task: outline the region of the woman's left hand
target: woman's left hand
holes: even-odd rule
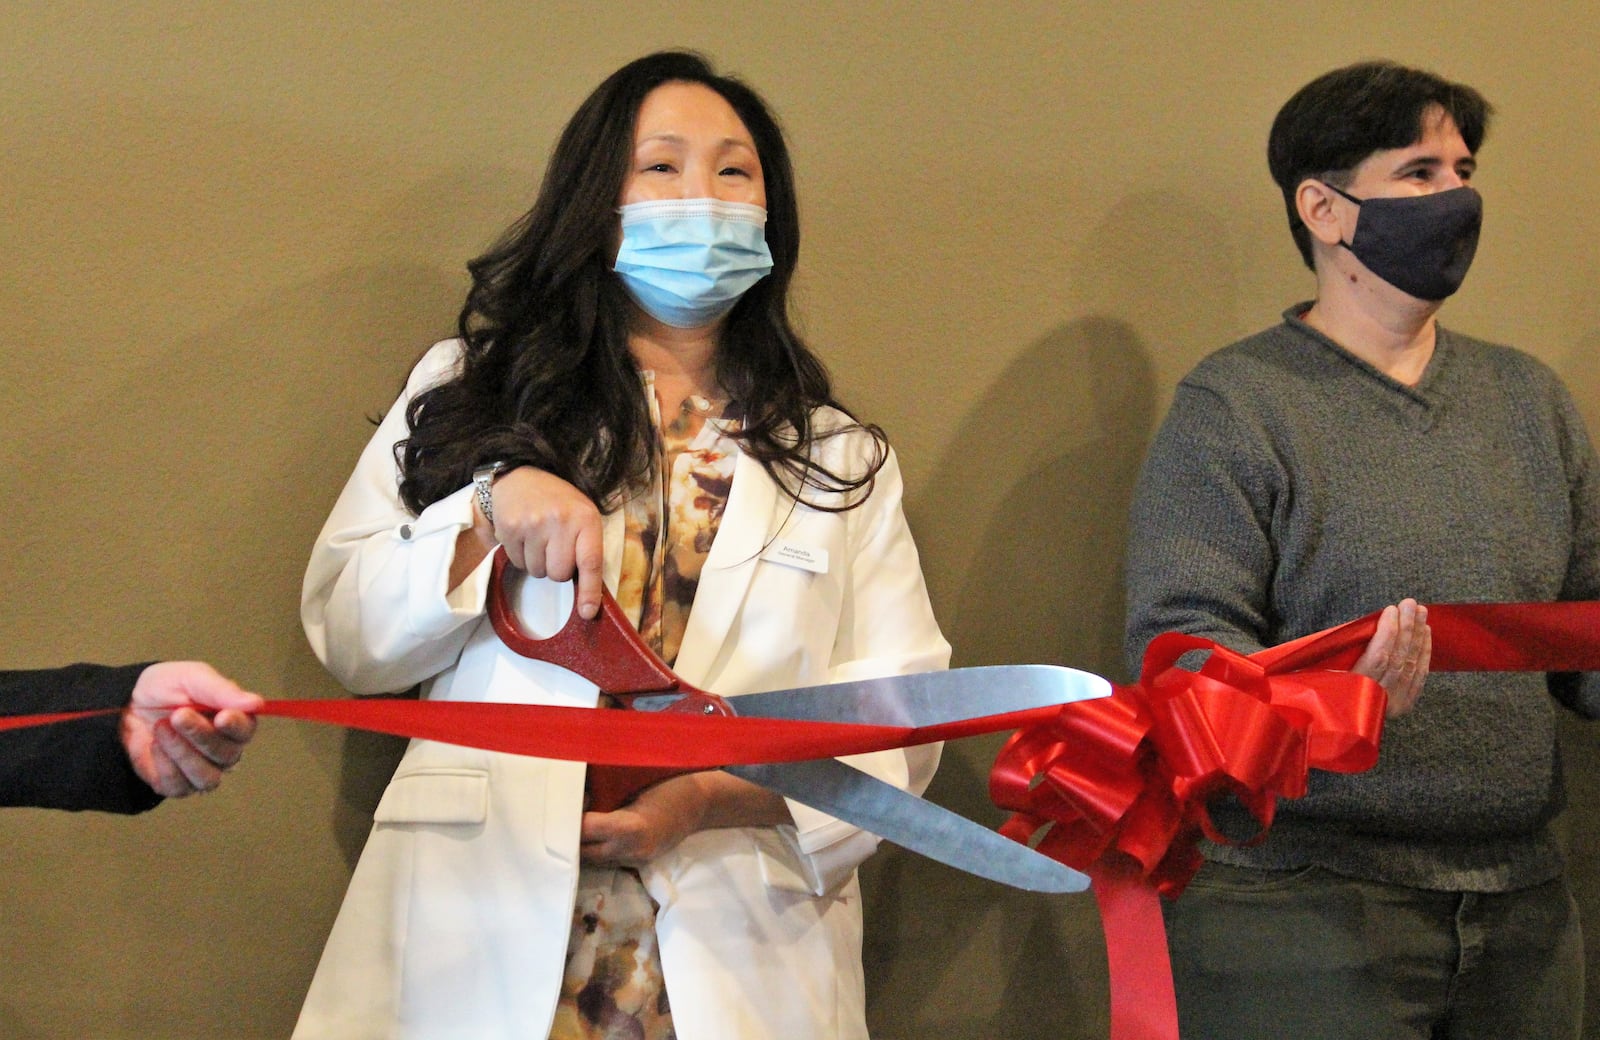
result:
[[[586,863],[638,867],[671,850],[689,835],[701,829],[744,826],[772,826],[792,822],[785,800],[775,792],[716,769],[674,777],[645,788],[632,802],[612,812],[584,812],[580,832],[580,857]]]
[[[706,808],[706,798],[700,783],[700,774],[690,773],[657,783],[641,791],[632,802],[611,812],[584,812],[580,835],[580,857],[586,863],[637,867],[668,851],[700,827]]]

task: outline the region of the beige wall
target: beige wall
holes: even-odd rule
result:
[[[1267,324],[1308,291],[1264,166],[1264,134],[1278,103],[1316,72],[1360,57],[1391,56],[1475,83],[1500,107],[1500,121],[1481,157],[1489,220],[1476,268],[1446,322],[1533,351],[1565,375],[1592,425],[1600,426],[1594,99],[1600,91],[1592,4],[1465,5],[1051,2],[557,4],[40,2],[0,8],[0,445],[4,666],[200,655],[274,697],[338,694],[306,648],[295,610],[305,553],[359,449],[417,353],[452,329],[467,260],[525,207],[558,127],[604,73],[659,45],[694,45],[760,87],[784,118],[796,154],[806,237],[797,309],[849,402],[888,428],[905,460],[911,513],[940,615],[963,663],[1057,662],[1119,675],[1121,522],[1139,457],[1178,377],[1204,353]],[[272,720],[223,792],[129,820],[14,810],[0,820],[0,1034],[24,1038],[285,1037],[397,750],[395,742]],[[880,1036],[1103,1038],[1103,956],[1092,903],[1015,894],[892,852],[868,876],[870,975]],[[1593,728],[1568,727],[1577,877],[1591,921],[1599,919],[1600,744]],[[951,749],[934,794],[988,820],[981,783],[994,745],[976,742]]]

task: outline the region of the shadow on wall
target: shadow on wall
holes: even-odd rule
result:
[[[208,490],[226,497],[229,513],[258,519],[210,550],[226,561],[229,570],[196,573],[185,591],[193,616],[224,616],[246,604],[258,614],[261,666],[273,670],[258,681],[284,697],[349,697],[313,656],[298,617],[300,585],[313,542],[364,446],[419,355],[437,337],[446,333],[459,292],[455,279],[425,264],[397,263],[354,268],[283,289],[251,311],[176,348],[180,357],[218,356],[207,377],[186,387],[185,410],[198,415],[235,413],[226,428],[209,434],[220,441],[236,440],[252,454]],[[366,841],[374,808],[407,743],[399,737],[278,720],[272,740],[253,750],[253,760],[273,756],[260,767],[286,771],[269,811],[282,814],[276,823],[322,854],[335,851],[344,870],[317,877],[320,889],[337,899]],[[410,221],[421,208],[414,193],[392,201],[393,217]],[[293,771],[310,767],[322,780],[311,788],[295,783]],[[282,351],[260,359],[250,355],[258,343],[278,344]],[[308,800],[293,811],[284,802],[288,791]],[[154,381],[162,365],[156,364],[148,375]],[[271,854],[281,859],[284,843]]]
[[[311,543],[371,428],[365,418],[384,408],[425,337],[416,330],[438,324],[455,292],[447,277],[419,266],[353,269],[286,288],[231,320],[175,342],[84,405],[89,414],[141,416],[137,435],[86,453],[127,491],[116,496],[130,555],[143,561],[117,602],[138,601],[140,583],[161,594],[152,618],[148,645],[214,659],[253,687],[278,698],[345,696],[310,653],[296,614],[300,580]],[[242,929],[250,954],[208,973],[206,986],[230,999],[252,992],[246,1036],[286,1035],[347,879],[370,828],[373,808],[405,744],[397,738],[270,719],[221,800],[169,807],[138,821],[143,841],[126,832],[118,840],[189,853],[195,875],[212,878],[248,878],[241,897],[250,907],[294,907],[292,914],[253,918]],[[102,910],[97,919],[122,921],[127,938],[112,946],[124,964],[148,959],[180,934],[197,934],[207,926],[206,913],[223,899],[221,880]],[[128,1035],[160,1035],[167,1026],[141,996],[127,1008]],[[92,997],[63,1016],[80,1029],[106,1024]],[[140,856],[131,870],[147,887],[166,868]],[[39,943],[71,926],[55,920],[32,936]],[[47,973],[29,973],[27,989],[53,985]],[[178,928],[173,907],[194,920]],[[146,916],[162,923],[132,926]]]
[[[450,335],[466,287],[465,259],[508,219],[500,212],[526,190],[524,173],[462,169],[439,173],[402,191],[362,195],[362,219],[345,228],[334,248],[357,261],[330,274],[283,287],[227,321],[175,345],[116,391],[115,397],[172,393],[170,372],[189,372],[176,398],[143,407],[171,420],[140,438],[139,450],[161,456],[170,452],[227,460],[207,485],[176,494],[195,498],[191,506],[251,519],[204,548],[227,566],[187,573],[182,591],[191,617],[228,617],[248,605],[260,656],[269,655],[277,673],[258,682],[289,697],[348,697],[310,652],[298,615],[300,584],[313,541],[380,418],[399,392],[412,365],[435,340]],[[337,789],[331,805],[319,799],[283,816],[295,830],[329,817],[308,840],[323,844],[327,828],[345,869],[329,886],[340,893],[364,846],[375,807],[407,744],[404,739],[364,731],[277,723]],[[356,184],[381,184],[376,174]],[[298,789],[287,776],[282,790]]]
[[[1146,350],[1133,330],[1117,320],[1091,317],[1060,327],[1034,344],[1010,367],[958,429],[929,486],[908,508],[914,515],[926,507],[946,510],[942,531],[962,544],[941,552],[945,560],[966,567],[939,612],[959,665],[1002,663],[1061,663],[1115,677],[1120,674],[1122,618],[1121,566],[1127,509],[1152,422],[1154,389]]]
[[[1199,183],[1193,198],[1167,191],[1134,191],[1109,207],[1062,278],[1068,312],[1085,316],[1058,326],[1022,351],[956,426],[933,478],[907,503],[938,617],[955,649],[954,664],[1056,663],[1122,679],[1122,568],[1127,510],[1168,379],[1175,379],[1200,356],[1237,337],[1238,245]],[[1108,1034],[1108,985],[1101,923],[1091,896],[1044,897],[984,882],[899,850],[887,848],[862,870],[866,904],[869,1018],[882,1040],[933,1035],[960,1040],[1003,1036],[1101,1040]],[[951,742],[927,797],[974,819],[997,826],[1003,816],[987,800],[987,780],[1001,737]],[[1192,172],[1180,170],[1174,183],[1195,181]]]
[[[31,146],[0,165],[19,200],[12,257],[31,277],[0,292],[0,309],[14,316],[20,344],[0,364],[7,391],[5,467],[16,491],[5,535],[12,653],[47,664],[68,653],[126,661],[158,656],[204,656],[271,697],[342,696],[307,648],[296,607],[310,545],[373,428],[366,420],[389,406],[409,366],[433,338],[449,334],[466,283],[460,265],[510,219],[506,204],[527,192],[526,172],[450,168],[404,180],[399,160],[292,126],[242,125],[230,114],[117,106],[53,110],[15,135]],[[5,1036],[207,1036],[225,1019],[239,1037],[287,1036],[402,740],[271,719],[224,791],[130,821],[73,814],[7,814],[0,837],[17,862],[0,903],[0,963],[7,965],[0,1028]],[[231,955],[155,989],[128,965],[151,964],[216,928],[218,907],[242,907]],[[76,489],[64,524],[60,487]],[[71,589],[77,609],[59,610],[61,591]],[[62,978],[93,979],[92,986],[62,988]]]
[[[445,329],[458,293],[454,281],[431,267],[397,264],[354,269],[286,288],[234,320],[173,346],[169,356],[153,359],[111,395],[123,403],[145,396],[168,397],[139,406],[164,421],[143,429],[137,448],[156,457],[196,456],[221,463],[203,486],[174,481],[158,505],[176,529],[212,529],[205,513],[250,519],[189,540],[197,556],[218,564],[189,569],[171,593],[182,617],[231,618],[256,643],[253,668],[277,672],[251,676],[262,689],[288,697],[348,697],[311,654],[298,618],[300,583],[313,540],[379,417],[402,385],[407,370],[436,335],[418,329]],[[324,815],[347,871],[353,869],[371,826],[371,814],[406,744],[402,739],[360,731],[279,722],[274,740],[295,742],[337,786],[336,800],[289,807],[282,792],[262,811],[282,814],[280,822],[297,830]],[[264,769],[290,766],[265,741],[251,752],[252,765]],[[180,393],[172,393],[170,373],[186,371]],[[286,775],[279,792],[307,791]],[[410,199],[395,202],[397,214],[415,212]],[[261,354],[263,342],[281,349]]]
[[[1022,353],[956,428],[932,480],[907,508],[918,531],[933,528],[921,548],[944,631],[956,649],[956,664],[1060,663],[1114,677],[1120,674],[1122,544],[1125,516],[1151,424],[1154,392],[1147,351],[1130,327],[1111,319],[1089,318],[1058,327]],[[866,953],[871,1023],[875,1036],[1100,1038],[1106,1036],[1106,968],[1099,919],[1090,896],[1050,897],[1004,888],[900,851],[887,849],[863,869],[868,936]],[[964,815],[997,826],[1002,816],[987,799],[987,776],[1001,737],[950,743],[928,797]]]
[[[1558,731],[1569,805],[1560,822],[1570,867],[1568,877],[1593,948],[1600,930],[1600,916],[1594,909],[1600,906],[1600,873],[1588,866],[1600,860],[1600,722],[1585,720],[1563,710],[1558,713]],[[1600,331],[1586,336],[1560,366],[1560,373],[1586,423],[1592,442],[1600,435],[1600,396],[1595,392],[1600,386]],[[1585,1038],[1600,1037],[1600,956],[1586,956]]]

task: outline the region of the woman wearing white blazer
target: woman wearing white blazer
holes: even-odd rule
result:
[[[596,688],[568,672],[512,654],[484,620],[489,554],[497,543],[529,577],[515,591],[525,625],[549,634],[577,607],[592,617],[602,580],[687,683],[724,695],[944,668],[950,651],[935,622],[901,505],[900,471],[879,429],[859,423],[833,400],[825,372],[788,324],[786,292],[798,255],[798,219],[782,134],[755,93],[688,54],[667,51],[617,71],[579,108],[556,147],[534,208],[478,261],[458,337],[428,351],[371,441],[318,539],[305,581],[302,614],[312,645],[329,669],[356,693],[397,691],[420,683],[426,698],[596,706]],[[415,741],[386,792],[300,1017],[296,1038],[749,1038],[866,1037],[857,865],[876,848],[875,836],[716,770],[666,780],[614,813],[585,812],[583,765]],[[935,746],[851,758],[858,767],[920,794],[938,762]]]

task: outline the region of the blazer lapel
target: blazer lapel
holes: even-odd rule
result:
[[[736,463],[727,506],[702,573],[673,670],[688,683],[701,686],[727,639],[734,620],[743,605],[758,564],[758,558],[783,521],[781,510],[789,501],[758,462],[741,452]]]

